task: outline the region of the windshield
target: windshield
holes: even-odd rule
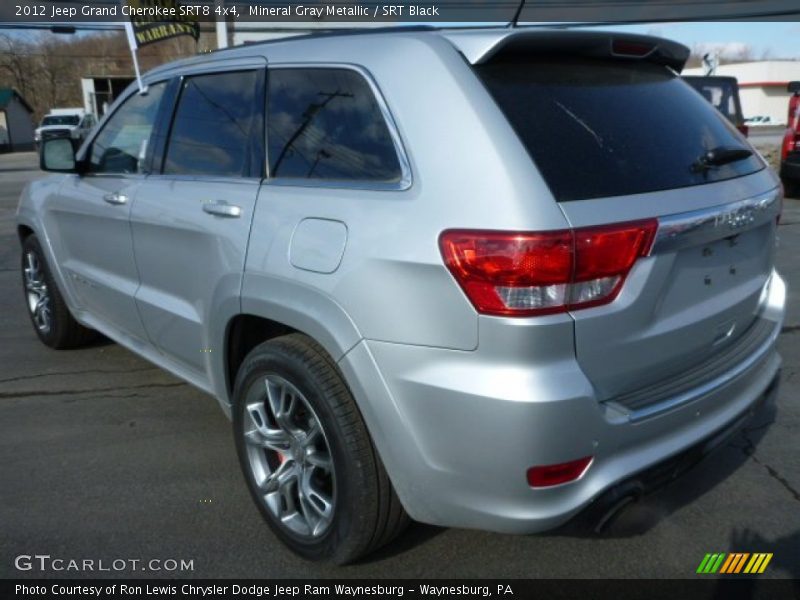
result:
[[[76,115],[63,115],[59,116],[45,116],[42,121],[41,126],[65,125],[70,126],[74,126],[79,124],[80,117]]]
[[[739,177],[763,169],[763,164],[755,155],[707,168],[696,168],[697,161],[712,150],[748,148],[746,142],[726,119],[667,67],[649,63],[565,57],[544,57],[478,65],[475,69],[514,129],[558,201],[566,201],[634,194],[697,185]]]

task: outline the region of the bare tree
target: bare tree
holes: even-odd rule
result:
[[[0,34],[0,87],[12,87],[18,90],[34,109],[34,117],[37,121],[52,108],[58,106],[81,106],[83,102],[80,81],[82,77],[133,77],[133,68],[126,37],[122,31],[63,37],[48,33],[36,35],[14,35]],[[186,35],[143,47],[139,51],[140,64],[145,71],[172,60],[197,54],[213,46],[213,34],[202,33],[199,43]]]
[[[703,57],[708,54],[716,55],[720,64],[729,64],[734,63],[749,62],[757,60],[766,60],[772,55],[769,49],[762,50],[760,56],[752,45],[737,43],[729,43],[727,44],[695,44],[692,49],[691,56],[686,66],[693,67],[698,67],[703,66]]]
[[[34,71],[31,56],[32,44],[23,39],[16,39],[4,34],[0,34],[0,71],[4,75],[3,79],[10,81],[11,87],[15,88],[26,97],[30,96],[32,92],[32,82],[30,77]]]
[[[746,62],[750,62],[756,59],[754,50],[751,45],[747,45],[727,53],[723,53],[720,57],[720,64],[725,64]]]

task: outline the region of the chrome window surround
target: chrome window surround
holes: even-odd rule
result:
[[[240,57],[235,59],[230,58],[211,60],[206,60],[188,65],[164,66],[159,67],[143,75],[143,82],[146,94],[149,90],[150,86],[162,83],[169,84],[170,80],[203,75],[236,71],[263,69],[267,68],[267,59],[261,55]],[[124,103],[141,92],[134,81],[112,104],[107,112],[96,123],[91,135],[85,140],[78,153],[78,158],[85,158],[85,153],[109,121]],[[259,178],[225,177],[197,175],[177,175],[168,175],[172,179],[178,179],[194,181],[199,180],[218,180],[230,182],[245,181],[260,181]],[[167,177],[160,173],[117,174],[113,173],[85,173],[85,177],[133,178],[154,177]]]
[[[340,189],[402,191],[409,189],[413,182],[412,173],[409,160],[396,123],[380,90],[370,72],[362,66],[349,63],[318,63],[289,62],[285,63],[268,63],[267,84],[269,91],[269,71],[277,69],[344,69],[356,72],[366,81],[374,97],[392,140],[401,170],[400,178],[396,181],[377,181],[341,179],[313,179],[272,176],[269,168],[270,164],[268,152],[269,144],[268,138],[265,151],[267,176],[264,182],[272,185]],[[269,130],[269,110],[267,106],[267,133]]]
[[[166,133],[166,144],[164,148],[164,162],[169,149],[169,144],[172,140],[172,127],[180,102],[186,80],[190,78],[246,71],[256,71],[265,69],[267,62],[263,57],[246,57],[231,63],[227,61],[212,61],[200,63],[189,68],[178,69],[176,73],[170,79],[179,79],[180,88],[174,100],[173,110]],[[260,183],[263,179],[259,176],[191,174],[183,173],[165,173],[148,173],[148,177],[168,179],[172,181],[203,181],[239,184],[244,183]],[[264,114],[264,136],[262,143],[266,143],[266,108]],[[266,157],[266,146],[264,153]]]
[[[192,65],[176,67],[152,73],[145,77],[146,87],[176,77],[183,77],[230,70],[244,70],[252,68],[267,68],[267,77],[270,69],[345,69],[357,72],[367,83],[375,99],[393,142],[401,170],[400,180],[390,182],[272,177],[269,170],[268,139],[265,145],[265,183],[272,185],[337,189],[393,191],[404,191],[412,187],[413,177],[409,159],[395,121],[382,94],[370,72],[362,66],[348,63],[290,62],[272,64],[262,57],[246,57],[233,61],[228,60],[208,61]],[[124,102],[139,91],[132,86],[129,92],[117,100],[113,109],[102,118],[92,135],[81,148],[81,154],[88,148],[111,117]],[[125,174],[130,177],[141,177],[143,174]],[[95,174],[99,177],[120,175],[108,174]],[[267,110],[265,120],[269,119]]]

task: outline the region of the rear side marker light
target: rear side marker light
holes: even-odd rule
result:
[[[446,265],[477,310],[483,314],[503,316],[527,316],[553,314],[610,303],[616,298],[631,268],[638,258],[648,255],[657,229],[657,219],[605,226],[546,232],[513,232],[462,230],[444,231],[440,237],[440,248]]]
[[[527,480],[529,485],[536,488],[547,487],[568,483],[576,480],[584,474],[593,460],[593,456],[588,456],[579,459],[564,463],[549,465],[531,467],[527,472]]]

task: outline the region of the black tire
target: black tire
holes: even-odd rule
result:
[[[784,194],[786,198],[800,199],[800,181],[792,179],[785,178],[781,178],[784,190]]]
[[[97,332],[83,326],[73,318],[54,280],[37,237],[33,234],[26,237],[22,244],[21,271],[25,304],[35,332],[43,344],[55,349],[66,349],[79,347],[94,341],[98,336]],[[32,295],[27,273],[31,273],[31,259],[36,261],[38,272],[35,280],[44,286],[38,289],[46,296],[49,318],[49,324],[45,327],[43,321],[37,319],[31,299]]]
[[[346,564],[366,555],[395,538],[410,522],[401,505],[372,442],[360,413],[335,363],[321,347],[308,337],[300,334],[291,334],[262,343],[249,353],[237,375],[233,398],[234,403],[233,428],[239,461],[252,496],[263,516],[277,537],[295,553],[309,560]],[[260,416],[253,417],[253,407],[267,400],[267,380],[288,382],[310,408],[322,428],[325,449],[332,465],[332,516],[321,533],[304,535],[285,525],[274,511],[290,512],[282,496],[279,501],[280,509],[270,508],[267,493],[257,485],[255,471],[259,472],[263,484],[266,471],[274,472],[291,462],[291,469],[302,469],[303,459],[296,459],[297,451],[276,452],[246,441],[245,434],[252,435]],[[301,497],[294,505],[299,514],[303,501]],[[259,469],[262,459],[263,454],[269,468]],[[322,471],[322,475],[330,477],[330,471]],[[273,499],[280,492],[272,490]],[[270,420],[276,412],[265,416]]]

